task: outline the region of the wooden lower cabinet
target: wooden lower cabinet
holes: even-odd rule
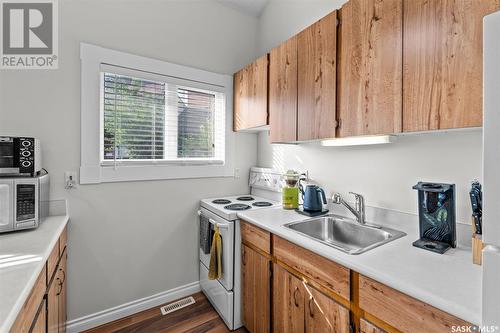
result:
[[[67,317],[66,312],[67,291],[66,282],[67,254],[65,245],[67,237],[65,228],[58,241],[55,245],[27,300],[10,330],[10,333],[65,333]]]
[[[46,331],[46,314],[47,316],[46,309],[46,301],[44,298],[40,306],[39,311],[35,320],[32,325],[32,329],[31,329],[30,333],[45,333]]]
[[[65,249],[61,257],[58,270],[60,281],[60,289],[58,297],[58,333],[66,333],[67,311],[67,283],[66,279],[67,275],[66,271],[67,267],[67,254]]]
[[[271,262],[268,258],[247,246],[242,244],[242,280],[243,312],[243,323],[250,333],[265,333],[270,332],[270,302],[271,292],[270,288],[271,278]]]
[[[298,333],[303,332],[321,332],[348,333],[350,326],[350,319],[349,310],[345,308],[330,298],[293,275],[277,264],[274,264],[273,273],[273,331],[276,332]]]
[[[50,284],[47,293],[47,329],[48,333],[66,333],[66,301],[67,303],[66,294],[66,277],[67,255],[65,250],[64,250],[51,283]]]
[[[242,252],[243,321],[250,333],[270,332],[297,333],[322,332],[348,333],[358,328],[358,333],[416,333],[425,332],[431,333],[450,332],[454,326],[472,327],[472,324],[360,274],[268,232],[248,232],[255,227],[245,222]],[[266,253],[263,249],[270,249],[270,253]]]
[[[345,308],[326,295],[311,287],[306,286],[307,296],[306,294],[307,303],[305,306],[306,332],[321,332],[344,333],[349,333],[350,329],[350,315],[349,310]]]
[[[304,307],[305,289],[302,281],[297,278],[275,263],[273,269],[273,332],[294,333],[301,333],[305,331],[305,312]]]

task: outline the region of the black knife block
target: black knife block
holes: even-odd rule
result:
[[[445,252],[450,248],[456,248],[456,224],[455,201],[455,184],[450,184],[419,182],[412,188],[418,191],[418,205],[419,219],[420,239],[414,242],[413,246],[441,254]]]

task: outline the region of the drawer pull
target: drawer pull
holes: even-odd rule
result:
[[[314,297],[310,297],[309,302],[309,314],[311,318],[314,318],[314,311],[313,307]]]

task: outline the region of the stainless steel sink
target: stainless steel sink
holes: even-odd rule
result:
[[[289,223],[284,226],[317,241],[342,251],[349,254],[359,254],[399,238],[404,237],[406,233],[390,228],[374,225],[367,224],[363,225],[354,220],[335,215],[327,215],[325,216]]]

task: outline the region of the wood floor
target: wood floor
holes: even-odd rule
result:
[[[217,333],[221,333],[230,332],[222,320],[203,294],[201,292],[193,295],[196,303],[185,308],[164,316],[161,313],[159,307],[153,308],[92,329],[84,332],[87,333],[105,333],[116,332],[125,333],[138,332],[157,333],[161,332],[180,333],[188,332],[191,333],[200,333],[204,332]],[[244,328],[242,328],[233,332],[243,333],[247,332]]]

